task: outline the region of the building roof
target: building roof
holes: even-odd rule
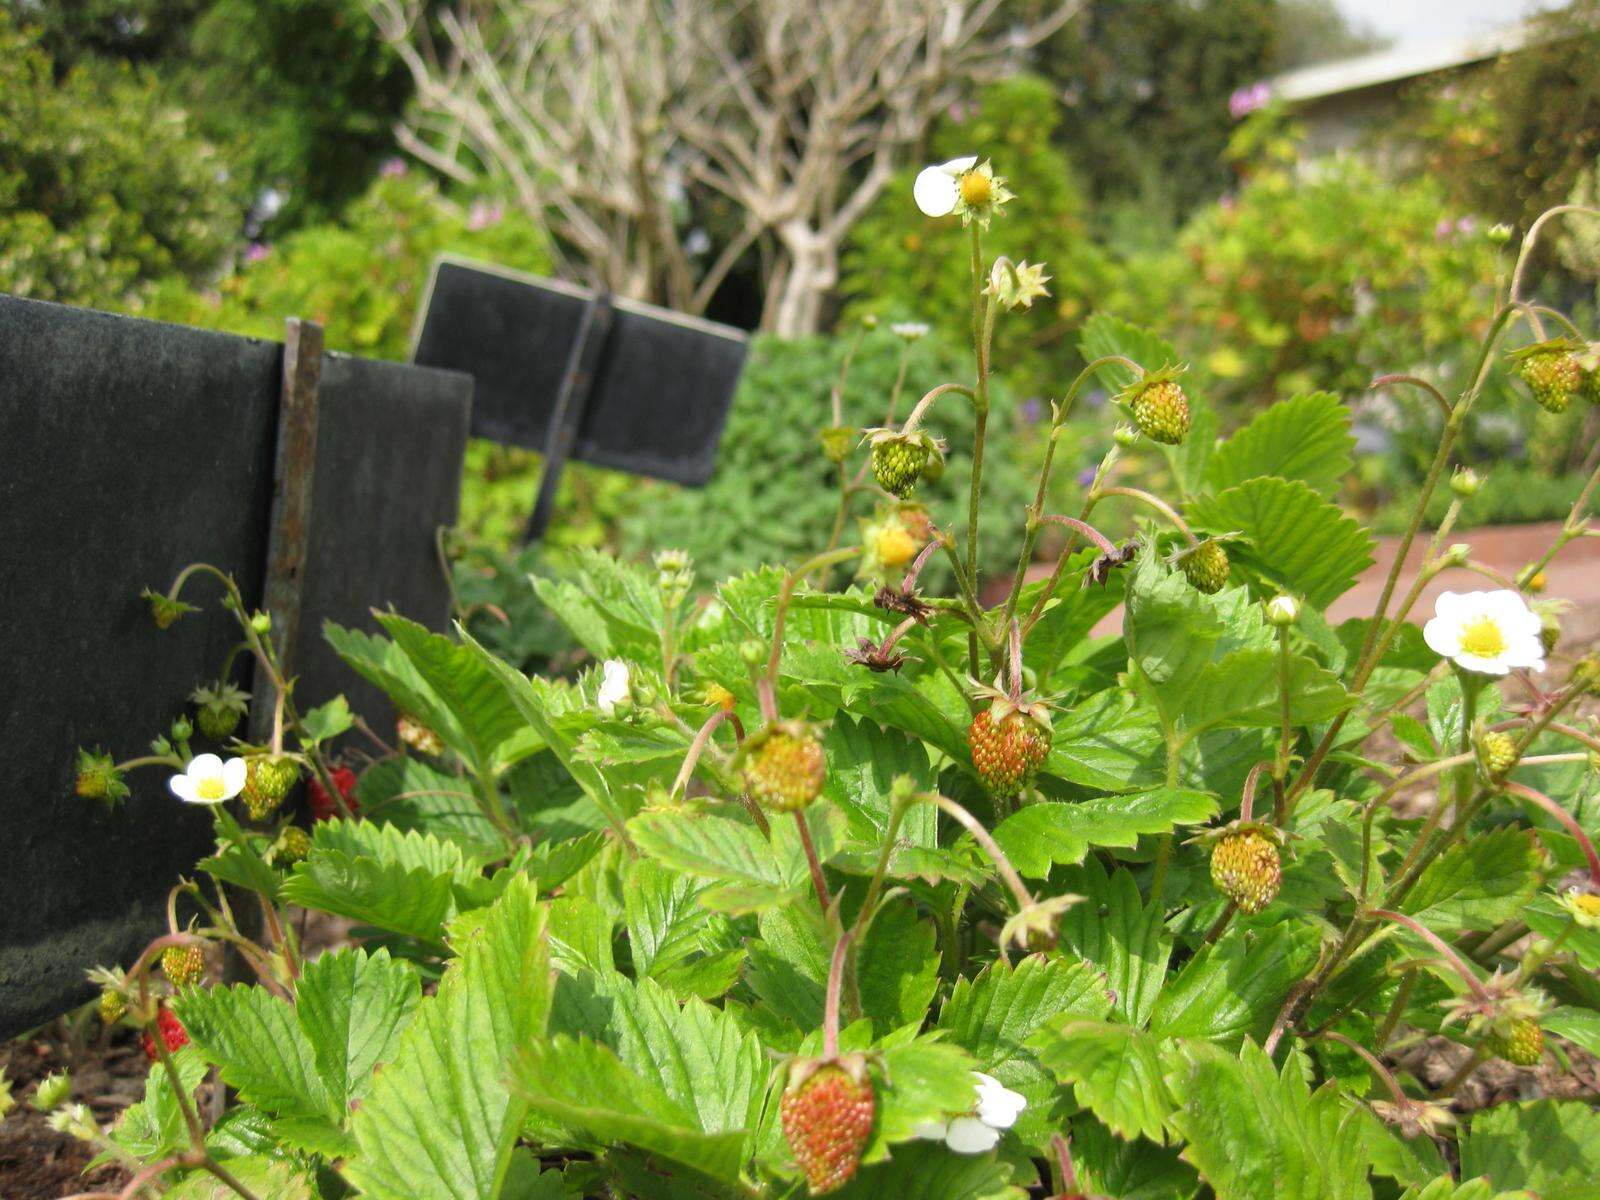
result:
[[[1483,33],[1434,43],[1383,50],[1293,70],[1268,80],[1272,98],[1292,102],[1313,100],[1397,82],[1490,59],[1525,47],[1534,37],[1532,24],[1526,21]]]

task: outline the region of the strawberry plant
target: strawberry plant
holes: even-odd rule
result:
[[[1593,1196],[1600,1173],[1600,1112],[1582,1086],[1600,1049],[1600,860],[1595,853],[1598,660],[1558,655],[1540,593],[1545,565],[1590,527],[1591,474],[1550,552],[1508,580],[1448,538],[1476,477],[1449,469],[1485,377],[1516,322],[1593,370],[1590,343],[1524,292],[1529,232],[1464,389],[1450,397],[1419,376],[1381,378],[1440,407],[1445,430],[1374,616],[1332,626],[1323,614],[1372,561],[1373,538],[1330,498],[1352,463],[1348,412],[1326,392],[1285,398],[1228,437],[1159,337],[1104,317],[1085,327],[1084,369],[1055,402],[1033,499],[1022,512],[984,505],[993,330],[1048,288],[1044,269],[984,255],[984,230],[1020,198],[986,164],[968,157],[927,169],[914,192],[928,215],[957,214],[964,228],[975,367],[863,436],[828,425],[842,508],[864,495],[881,509],[862,542],[819,526],[813,558],[741,574],[703,593],[684,553],[631,564],[591,551],[533,586],[596,664],[570,682],[526,676],[459,628],[449,637],[381,613],[382,635],[330,627],[335,649],[403,713],[396,731],[355,729],[341,701],[304,709],[277,657],[269,618],[249,612],[226,573],[197,567],[150,601],[159,625],[178,621],[214,579],[277,703],[268,743],[201,744],[186,720],[137,765],[165,765],[177,800],[213,806],[217,851],[174,889],[168,928],[128,970],[99,970],[104,1019],[140,1028],[154,1061],[144,1097],[109,1128],[70,1104],[55,1119],[134,1173],[126,1195],[492,1200],[622,1198],[1214,1196],[1226,1200]],[[1122,413],[1075,515],[1047,511],[1057,433],[1091,382],[1112,390]],[[1020,524],[1022,545],[1009,587],[985,604],[980,538]],[[924,507],[905,498],[948,455],[971,464],[968,502]],[[84,751],[79,795],[126,804],[132,764]],[[295,909],[351,921],[353,945],[307,954]],[[1447,573],[1469,590],[1444,592],[1420,633],[1410,618],[1428,581]],[[1042,575],[1030,569],[1046,525],[1071,539]],[[1120,544],[1094,523],[1113,508],[1144,522]],[[941,450],[944,412],[967,408],[971,434]],[[1426,540],[1421,515],[1441,483],[1453,499]],[[948,595],[920,582],[934,555],[948,565]],[[1412,544],[1423,551],[1416,582],[1399,587]],[[1121,633],[1091,632],[1119,604]]]

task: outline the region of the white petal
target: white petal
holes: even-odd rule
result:
[[[940,1120],[918,1122],[913,1131],[913,1136],[922,1140],[931,1140],[935,1141],[944,1140],[948,1126],[947,1122]]]
[[[978,157],[969,155],[956,158],[948,161],[940,165],[940,169],[945,171],[953,177],[957,177],[970,170],[977,165]]]
[[[1423,631],[1424,639],[1429,648],[1443,657],[1453,657],[1460,652],[1460,626],[1452,618],[1441,615],[1429,620],[1425,625]]]
[[[981,1154],[993,1149],[1000,1139],[1000,1133],[976,1118],[963,1116],[950,1121],[945,1137],[946,1144],[952,1151],[962,1154]]]
[[[955,178],[939,166],[926,168],[919,173],[914,183],[913,194],[916,205],[921,212],[930,217],[941,217],[949,215],[955,208],[959,193],[959,186]]]
[[[1470,607],[1471,596],[1466,594],[1459,594],[1448,590],[1441,593],[1436,601],[1435,610],[1437,617],[1449,620],[1458,620],[1463,618]]]
[[[596,704],[602,713],[609,715],[613,713],[617,705],[626,701],[629,695],[629,667],[623,660],[611,659],[603,663],[601,683],[597,693]]]
[[[193,758],[189,763],[186,769],[187,776],[192,780],[198,780],[212,777],[222,774],[223,764],[219,756],[212,753],[203,753]]]
[[[191,803],[198,803],[194,782],[186,775],[174,775],[169,778],[169,789],[181,800]]]
[[[1010,1128],[1027,1105],[1026,1097],[1007,1088],[995,1078],[974,1071],[980,1081],[978,1089],[977,1112],[978,1118],[993,1128],[1002,1129]]]
[[[1518,636],[1500,657],[1510,668],[1522,668],[1543,671],[1545,666],[1543,643],[1536,637]]]
[[[1510,666],[1505,663],[1503,656],[1490,659],[1466,653],[1459,653],[1453,657],[1456,665],[1463,669],[1487,675],[1504,676],[1509,672]]]
[[[240,757],[234,757],[225,762],[222,769],[222,774],[225,798],[231,799],[242,791],[247,780],[247,765],[244,759]]]

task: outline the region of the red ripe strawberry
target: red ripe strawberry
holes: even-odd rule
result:
[[[1048,755],[1051,743],[1048,723],[1027,706],[1019,707],[1002,699],[976,715],[969,726],[968,737],[974,768],[986,788],[996,797],[1009,798],[1015,796],[1030,783]]]
[[[309,781],[307,790],[308,802],[315,820],[320,821],[332,819],[343,815],[343,810],[324,786],[318,776],[314,774]],[[339,793],[352,813],[359,812],[359,805],[354,796],[357,779],[355,772],[348,767],[340,766],[330,771],[330,776]]]
[[[864,1057],[856,1053],[833,1059],[798,1060],[791,1066],[789,1080],[780,1103],[780,1118],[786,1142],[805,1176],[810,1195],[823,1195],[844,1186],[855,1175],[870,1134],[875,1114],[875,1096]]]
[[[157,1023],[166,1050],[171,1054],[190,1042],[187,1033],[178,1017],[164,1005],[158,1010]],[[158,1058],[158,1052],[155,1042],[147,1031],[142,1037],[142,1045],[147,1058],[153,1062]]]

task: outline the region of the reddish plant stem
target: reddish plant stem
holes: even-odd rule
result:
[[[1399,924],[1420,936],[1447,961],[1469,987],[1478,1000],[1489,1000],[1489,994],[1462,958],[1435,933],[1411,917],[1388,909],[1371,909],[1369,915]]]
[[[1523,784],[1507,781],[1502,785],[1505,791],[1541,808],[1558,821],[1577,842],[1587,861],[1592,883],[1600,888],[1600,858],[1592,841],[1573,816],[1559,804],[1545,794]]]
[[[820,862],[807,824],[804,809],[793,813],[799,832],[800,839],[806,856],[813,886],[822,909],[825,915],[830,907],[830,898]]]
[[[832,953],[825,1002],[823,1037],[823,1056],[830,1059],[837,1056],[840,1018],[840,1005],[844,971],[851,934],[848,929],[840,934]]]

